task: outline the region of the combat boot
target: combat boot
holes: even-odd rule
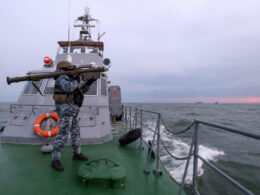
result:
[[[53,161],[52,162],[52,168],[53,168],[59,171],[63,171],[64,169],[64,168],[60,160],[55,160]]]
[[[79,154],[74,154],[73,156],[73,160],[88,160],[88,157],[81,153]]]

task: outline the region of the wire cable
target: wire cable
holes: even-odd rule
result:
[[[189,156],[185,157],[177,157],[170,152],[165,145],[162,139],[160,139],[161,142],[164,148],[169,155],[173,158],[177,160],[186,160],[190,157]]]
[[[181,134],[189,130],[190,128],[191,130],[191,127],[196,123],[194,122],[186,128],[182,130],[178,131],[174,131],[169,129],[166,125],[162,117],[161,120],[164,126],[167,131],[173,134]]]

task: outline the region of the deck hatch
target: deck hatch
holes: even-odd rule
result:
[[[101,186],[105,188],[112,188],[123,187],[125,184],[125,182],[127,175],[126,171],[124,167],[108,159],[97,159],[99,160],[94,160],[90,162],[81,165],[78,171],[78,175],[83,182],[90,186]]]

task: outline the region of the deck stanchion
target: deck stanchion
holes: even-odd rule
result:
[[[116,124],[116,116],[114,114],[113,119],[113,124]]]
[[[179,192],[179,195],[183,194],[182,193],[182,191],[183,189],[186,176],[189,164],[192,154],[193,146],[194,146],[194,142],[195,132],[193,135],[191,144],[189,152],[188,158],[186,162],[185,168],[182,180]]]
[[[130,114],[129,118],[130,116],[129,120],[130,124],[129,125],[130,131],[131,129],[131,119],[132,115],[131,117],[132,113],[131,112],[132,110],[130,106],[130,112],[129,116]]]
[[[158,116],[157,127],[157,153],[156,157],[157,155],[156,160],[156,169],[154,170],[154,174],[158,175],[162,174],[162,172],[159,167],[159,157],[160,159],[159,155],[160,147],[159,149],[160,141],[160,127],[161,115],[159,112]]]
[[[127,107],[125,107],[125,122],[127,126]]]
[[[149,145],[147,146],[151,148],[150,149],[149,153],[148,154],[146,165],[146,167],[144,171],[145,173],[149,173],[150,171],[150,162],[152,150],[154,143],[155,138],[157,131],[158,128],[156,126],[154,133],[153,139],[150,147]]]
[[[140,141],[139,150],[143,150],[144,149],[142,145],[143,143],[143,110],[140,110],[140,122],[141,120],[140,124],[140,128],[141,134]]]
[[[128,125],[128,121],[127,117],[128,119],[127,107],[125,107],[125,122],[126,130],[127,130]]]
[[[135,110],[135,123],[134,127],[136,130],[137,126],[137,107]]]
[[[194,136],[194,153],[193,151],[194,156],[193,169],[193,193],[196,194],[198,194],[195,192],[199,191],[197,189],[197,176],[198,160],[198,130],[199,122],[195,121]]]

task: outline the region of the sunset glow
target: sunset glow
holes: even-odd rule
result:
[[[204,98],[171,98],[167,99],[167,101],[176,102],[190,103],[197,102],[212,103],[216,102],[221,103],[260,103],[260,97],[215,97],[206,97]]]

